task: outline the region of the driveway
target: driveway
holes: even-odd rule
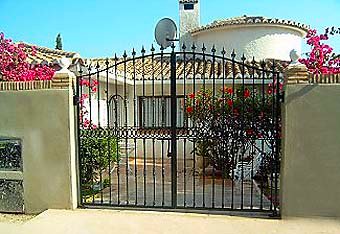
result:
[[[303,234],[329,233],[340,234],[340,219],[324,218],[293,218],[281,220],[257,218],[250,218],[221,215],[214,215],[183,213],[143,211],[94,210],[82,210],[78,209],[73,211],[59,210],[49,210],[27,221],[15,223],[4,220],[0,221],[0,233],[31,234],[97,234],[101,233],[138,234],[170,234],[183,233],[187,234],[191,233],[200,234],[216,233],[231,234],[247,234],[252,233],[257,234],[288,234],[292,233]]]

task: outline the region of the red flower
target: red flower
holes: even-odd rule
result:
[[[249,89],[245,89],[244,92],[244,98],[246,98],[250,97],[250,93]]]
[[[189,113],[189,114],[193,112],[193,107],[192,106],[188,106],[186,109],[187,113]]]
[[[247,135],[250,136],[253,134],[253,130],[251,129],[247,129],[246,132]]]
[[[233,106],[233,100],[229,99],[227,101],[228,106],[231,107]]]
[[[265,118],[264,117],[264,113],[265,112],[261,111],[259,117],[261,119]]]
[[[238,116],[239,114],[238,108],[237,110],[236,108],[233,110],[234,114],[234,115]]]
[[[232,88],[228,88],[227,93],[231,95],[233,94],[233,89]]]
[[[88,80],[84,79],[79,79],[79,85],[84,86],[89,86],[90,84]]]
[[[267,94],[271,95],[273,92],[274,91],[270,88],[267,90]]]
[[[280,82],[279,87],[280,91],[284,90],[283,89],[283,84],[281,83]]]
[[[195,97],[195,95],[196,94],[192,93],[188,95],[190,99],[194,99]]]
[[[233,94],[233,89],[229,87],[225,87],[227,86],[223,87],[222,92],[227,93],[231,95]]]

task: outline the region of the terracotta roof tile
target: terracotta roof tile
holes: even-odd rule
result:
[[[50,48],[38,46],[22,42],[18,43],[24,44],[26,52],[31,52],[33,47],[37,48],[36,49],[36,53],[33,57],[30,53],[28,53],[28,58],[27,59],[29,63],[36,64],[48,64],[53,65],[58,63],[58,60],[64,57],[70,58],[72,61],[72,63],[76,63],[80,58],[79,54],[74,52],[69,52],[61,50],[50,49]]]
[[[195,78],[199,79],[204,77],[206,79],[221,78],[224,76],[228,78],[235,76],[241,79],[243,74],[242,71],[244,67],[244,75],[246,79],[252,78],[253,72],[255,77],[259,78],[263,74],[255,68],[261,69],[260,63],[251,64],[251,61],[245,61],[245,66],[240,63],[233,63],[230,61],[225,60],[223,70],[223,63],[221,59],[216,59],[214,65],[212,60],[205,60],[205,64],[201,58],[196,58],[195,61],[191,59],[186,59],[186,61],[178,57],[176,65],[177,68],[176,73],[178,79],[183,79],[185,74],[186,78],[193,79],[193,71],[195,71]],[[129,79],[136,77],[136,80],[142,80],[143,76],[147,79],[152,79],[153,76],[157,80],[165,79],[165,80],[170,78],[170,63],[169,58],[163,57],[163,61],[158,57],[153,60],[149,57],[143,60],[139,58],[131,61],[128,57],[125,63],[121,57],[116,62],[114,58],[109,59],[109,72]],[[106,59],[102,59],[88,59],[86,65],[94,68],[99,64],[99,71],[106,69]],[[287,61],[274,60],[275,64],[275,71],[282,73],[284,68],[288,65]],[[267,71],[272,71],[272,66],[273,60],[265,60],[265,65],[264,69]],[[91,72],[95,72],[97,70],[92,68]],[[118,64],[115,69],[115,62]],[[254,72],[252,67],[255,67]]]
[[[244,25],[259,24],[263,24],[282,25],[289,26],[297,28],[305,32],[306,32],[311,28],[307,25],[303,24],[289,20],[280,19],[274,18],[268,18],[260,16],[248,16],[244,15],[244,16],[229,18],[221,20],[217,20],[213,22],[210,24],[203,26],[201,26],[192,30],[191,31],[192,34],[197,34],[197,33],[211,29],[228,26],[233,25]]]

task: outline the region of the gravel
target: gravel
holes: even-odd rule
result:
[[[36,215],[17,214],[14,214],[0,213],[0,222],[13,223],[24,223],[35,217]]]

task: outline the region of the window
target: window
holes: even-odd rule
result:
[[[187,3],[189,4],[184,4],[184,10],[193,10],[194,8],[194,4],[192,3]]]
[[[117,124],[117,127],[121,127],[125,126],[126,123],[127,125],[126,112],[127,110],[125,109],[124,104],[124,98],[119,95],[114,95],[116,96],[112,96],[109,101],[109,119],[110,127],[115,127]]]
[[[139,126],[142,128],[171,128],[171,100],[170,96],[162,97],[156,96],[154,97],[139,97]],[[187,121],[187,117],[185,116],[183,104],[184,104],[184,96],[177,96],[177,128],[185,128]]]

